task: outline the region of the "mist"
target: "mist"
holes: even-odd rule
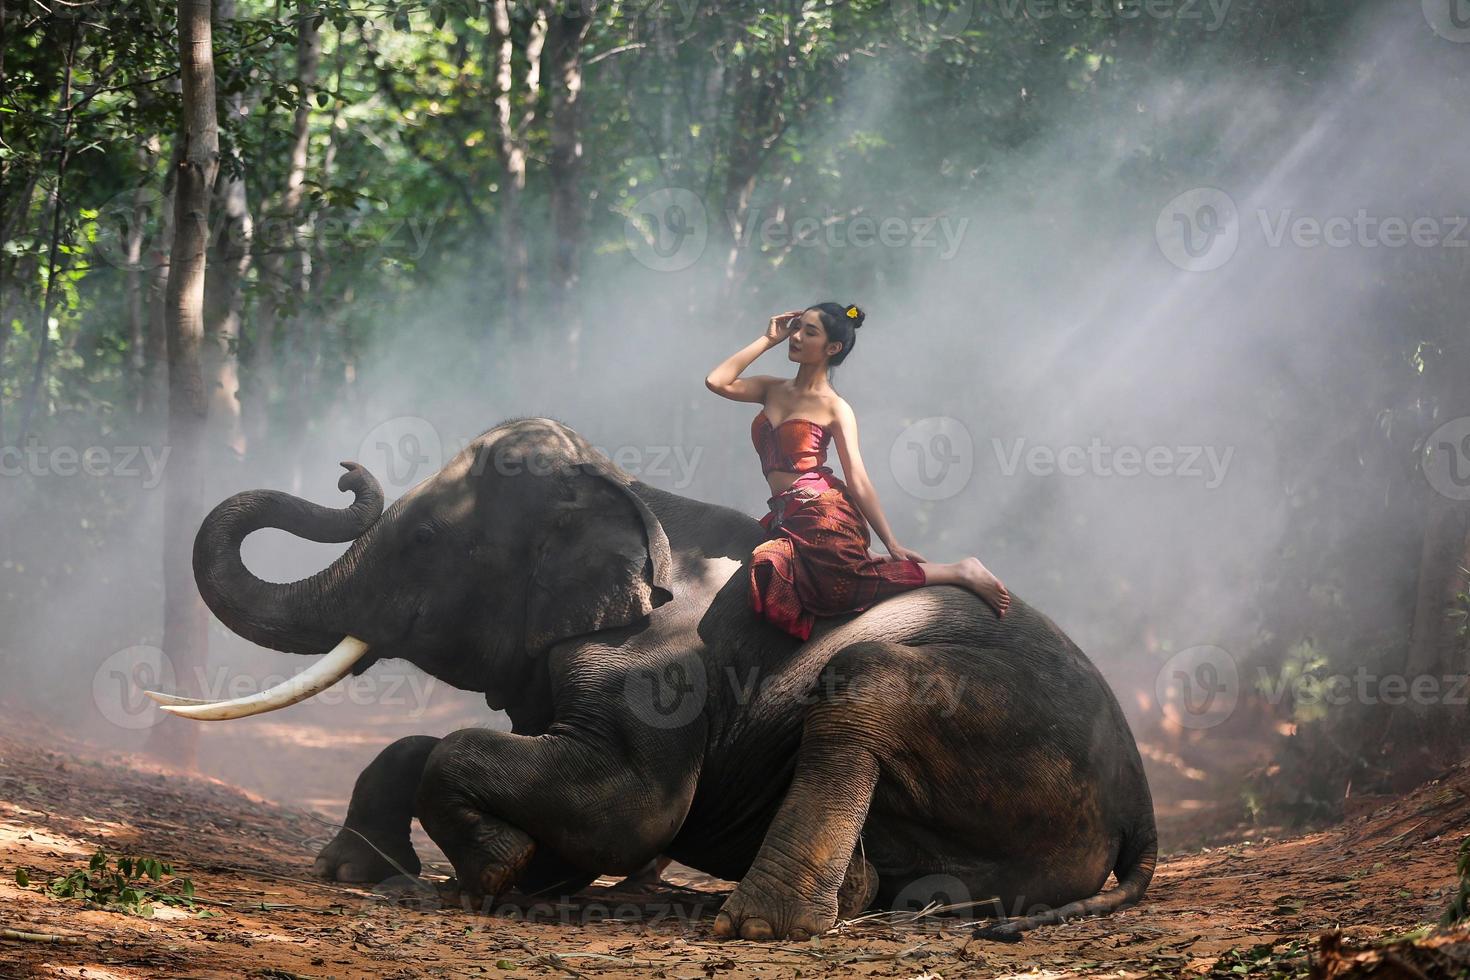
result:
[[[977,554],[1013,592],[1067,630],[1113,685],[1140,740],[1182,730],[1159,700],[1171,691],[1163,666],[1178,652],[1205,647],[1226,651],[1248,690],[1254,662],[1275,663],[1293,638],[1272,628],[1272,591],[1295,513],[1309,507],[1367,590],[1338,597],[1397,636],[1410,629],[1418,547],[1404,510],[1372,503],[1421,477],[1405,444],[1438,424],[1414,398],[1415,364],[1384,355],[1383,333],[1414,297],[1402,274],[1404,258],[1465,270],[1465,160],[1470,158],[1470,106],[1441,83],[1465,58],[1411,5],[1365,13],[1333,44],[1327,84],[1304,85],[1290,68],[1242,68],[1213,47],[1206,17],[1192,68],[1107,100],[1049,103],[1043,132],[956,181],[898,186],[887,172],[828,189],[832,212],[785,216],[757,190],[755,208],[776,225],[752,231],[745,249],[782,248],[796,220],[858,210],[874,229],[840,220],[766,276],[730,291],[726,214],[694,188],[708,240],[686,266],[695,236],[657,224],[652,231],[674,260],[627,245],[590,255],[580,288],[588,300],[573,371],[568,326],[546,310],[529,310],[529,341],[480,346],[472,319],[482,285],[458,266],[392,306],[350,310],[373,340],[355,353],[350,394],[283,444],[251,448],[242,464],[212,474],[209,503],[242,489],[279,488],[337,507],[338,460],[363,462],[394,499],[480,433],[509,418],[544,416],[563,421],[649,485],[760,516],[768,495],[748,434],[755,408],[711,395],[702,380],[717,363],[762,333],[769,315],[829,299],[860,304],[869,313],[853,353],[831,379],[858,414],[863,458],[899,540],[937,562]],[[147,727],[119,727],[111,665],[137,663],[119,651],[159,644],[161,593],[158,553],[162,502],[139,451],[138,475],[9,481],[0,502],[6,576],[40,568],[57,575],[41,604],[8,603],[0,656],[10,698],[124,750],[141,746]],[[478,700],[396,662],[371,668],[386,679],[363,695],[206,730],[200,768],[262,793],[284,792],[283,776],[259,760],[275,739],[302,744],[302,723],[327,733],[344,761],[313,775],[312,798],[345,800],[358,766],[399,734],[508,723]],[[877,132],[898,147],[922,128],[893,77],[875,73],[844,94],[830,133]],[[246,544],[246,562],[265,579],[287,581],[321,568],[342,550],[263,531]],[[300,659],[251,647],[214,625],[209,671],[223,683],[295,672]],[[98,500],[124,517],[95,552],[59,556],[54,547]],[[755,361],[748,373],[793,375],[780,347]],[[1353,489],[1331,498],[1304,498],[1302,487],[1321,480]],[[467,250],[466,266],[494,265],[495,241]],[[604,198],[593,203],[600,223],[633,223]],[[1398,400],[1397,432],[1384,430],[1375,405]],[[159,447],[158,434],[118,432],[116,442]],[[1381,452],[1364,457],[1360,441],[1383,430]],[[1208,755],[1212,731],[1183,732]],[[634,199],[671,188],[639,184]],[[67,444],[64,423],[46,439]],[[1165,785],[1161,805],[1184,790]]]

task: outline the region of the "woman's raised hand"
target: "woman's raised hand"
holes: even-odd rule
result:
[[[795,320],[805,311],[792,311],[773,316],[770,320],[764,337],[773,344],[778,344],[786,340],[796,328]]]

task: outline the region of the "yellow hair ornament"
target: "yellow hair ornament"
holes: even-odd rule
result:
[[[846,311],[846,316],[852,319],[856,319],[860,313],[858,309],[855,305],[847,308]]]

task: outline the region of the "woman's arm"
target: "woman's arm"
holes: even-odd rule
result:
[[[915,555],[899,545],[882,511],[876,492],[867,475],[861,458],[855,416],[846,401],[838,401],[833,428],[834,438],[845,479],[853,499],[888,551],[896,557]]]
[[[800,311],[794,313],[784,313],[772,318],[765,334],[725,360],[712,371],[704,381],[708,389],[727,398],[738,401],[764,403],[768,386],[779,379],[765,375],[742,379],[738,376],[760,355],[789,336],[794,318],[800,315]]]

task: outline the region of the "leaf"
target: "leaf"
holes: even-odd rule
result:
[[[29,876],[26,870],[19,867],[15,869],[15,880],[18,886],[22,888],[28,888],[30,884]]]

